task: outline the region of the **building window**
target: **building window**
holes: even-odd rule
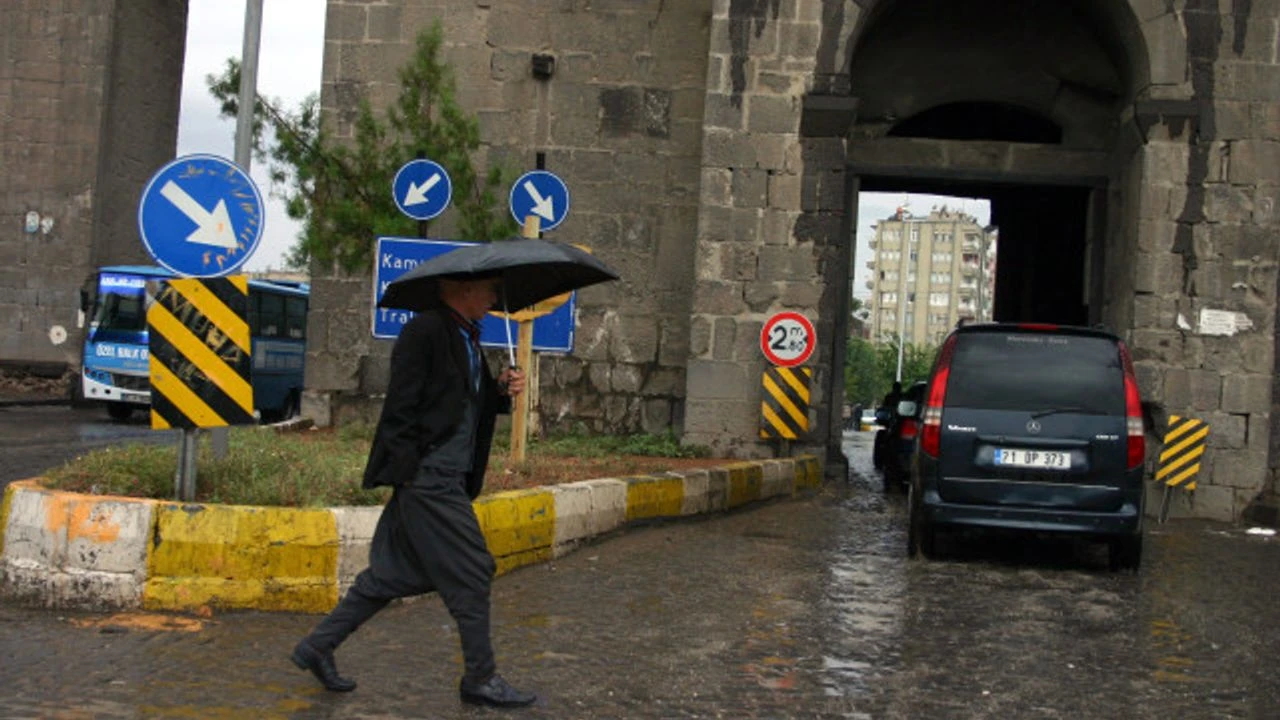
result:
[[[930,293],[930,305],[934,307],[948,307],[949,303],[949,295],[946,293]]]
[[[952,239],[952,234],[949,232],[935,232],[933,236],[933,241],[935,245],[951,244]]]
[[[919,227],[913,226],[910,230],[910,241],[913,243],[917,243],[919,239]]]

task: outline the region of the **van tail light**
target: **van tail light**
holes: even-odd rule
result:
[[[904,419],[901,424],[900,429],[900,438],[904,440],[914,440],[918,431],[918,424],[916,420],[912,419]]]
[[[921,451],[935,458],[939,455],[942,408],[945,397],[957,335],[951,334],[942,347],[930,381],[920,438]]]
[[[1127,436],[1127,467],[1131,469],[1141,466],[1145,458],[1145,446],[1144,425],[1138,386],[1129,351],[1122,341],[1119,346],[1124,372],[1124,384]]]

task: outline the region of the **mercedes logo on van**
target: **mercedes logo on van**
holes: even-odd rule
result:
[[[1026,428],[1028,432],[1032,434],[1036,434],[1040,433],[1041,429],[1041,425],[1037,420],[1032,420],[1027,423]]]

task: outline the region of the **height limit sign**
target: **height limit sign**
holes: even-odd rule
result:
[[[781,312],[771,317],[763,326],[760,339],[762,352],[772,364],[781,367],[794,367],[805,363],[812,354],[816,345],[816,334],[813,324],[803,315],[793,312]]]

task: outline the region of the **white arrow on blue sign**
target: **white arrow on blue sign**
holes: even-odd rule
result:
[[[439,164],[433,161],[424,159],[417,159],[407,163],[397,172],[392,185],[393,198],[398,207],[405,215],[418,220],[430,220],[443,212],[451,201],[452,183],[447,171]]]
[[[561,178],[550,172],[542,170],[536,170],[525,173],[513,184],[510,194],[510,209],[517,223],[523,226],[528,216],[539,216],[541,230],[551,230],[558,226],[568,214],[570,202],[569,190]]]
[[[377,307],[389,283],[418,264],[443,253],[472,243],[453,241],[380,237],[378,241],[374,275],[372,333],[375,338],[395,339],[414,313],[403,310]],[[533,321],[533,350],[541,352],[569,352],[573,349],[575,293],[571,295],[569,301],[552,312]],[[503,318],[489,315],[481,323],[480,341],[483,347],[506,348],[508,339],[518,337],[518,322],[508,321],[510,328],[504,328]]]
[[[253,180],[232,161],[213,155],[195,154],[178,158],[161,168],[151,179],[143,191],[138,210],[139,231],[145,248],[158,264],[183,277],[215,277],[233,273],[252,255],[262,237],[264,221],[262,197]]]

